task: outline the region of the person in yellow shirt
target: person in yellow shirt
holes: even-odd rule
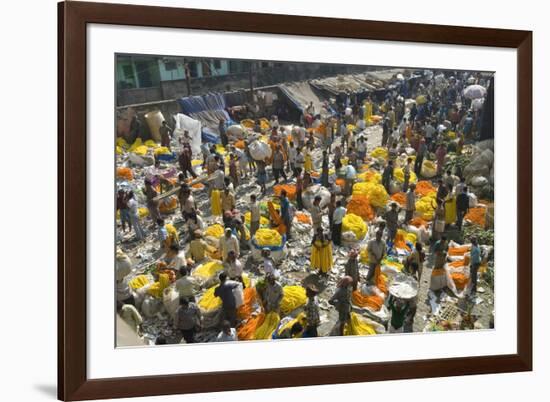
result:
[[[200,262],[206,258],[206,254],[209,249],[209,246],[203,238],[202,233],[199,229],[193,232],[194,239],[190,243],[189,248],[189,252],[191,257],[195,263]]]

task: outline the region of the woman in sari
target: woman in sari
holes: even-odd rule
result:
[[[328,236],[324,233],[322,228],[318,228],[317,231],[312,240],[310,264],[312,269],[317,269],[321,275],[327,275],[333,265],[332,243]]]

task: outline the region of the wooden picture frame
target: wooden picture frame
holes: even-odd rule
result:
[[[326,384],[524,371],[532,369],[532,32],[511,30],[340,19],[126,5],[71,2],[58,4],[58,134],[58,375],[58,397],[62,400],[75,400],[221,391]],[[123,378],[88,379],[86,371],[87,354],[86,327],[86,257],[87,253],[86,216],[87,205],[86,106],[86,25],[91,23],[263,33],[447,44],[497,47],[517,49],[517,65],[518,83],[517,91],[518,181],[525,190],[517,193],[518,256],[517,303],[517,354],[506,355],[291,368],[266,369],[232,372],[189,374]]]

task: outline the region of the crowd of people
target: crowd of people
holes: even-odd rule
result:
[[[271,247],[261,248],[259,260],[251,257],[255,233],[267,224],[283,236],[287,250],[300,247],[307,238],[309,265],[300,269],[316,275],[316,280],[302,283],[307,299],[302,308],[305,317],[279,333],[278,337],[317,337],[322,322],[319,299],[332,278],[337,286],[326,299],[337,317],[330,335],[349,334],[354,292],[370,288],[382,293],[391,318],[384,324],[389,332],[411,332],[418,300],[402,300],[382,290],[380,267],[396,246],[399,231],[410,226],[416,216],[416,178],[421,179],[424,160],[432,160],[436,167],[435,176],[425,179],[434,185],[436,193],[432,220],[424,222],[430,235],[425,243],[418,237],[401,260],[404,272],[420,285],[426,263],[435,274],[446,265],[449,246],[447,231],[451,228],[461,231],[470,205],[470,192],[460,169],[445,170],[446,154],[460,155],[465,145],[476,141],[480,133],[481,113],[462,92],[468,84],[488,85],[481,75],[465,73],[445,77],[443,85],[432,79],[420,79],[407,86],[406,95],[416,101],[407,103],[402,90],[391,90],[381,97],[346,94],[337,101],[323,105],[323,114],[310,102],[295,125],[282,124],[275,115],[267,119],[256,119],[243,138],[235,138],[228,130],[228,121],[219,120],[220,144],[202,144],[200,156],[192,154],[188,135],[176,139],[168,123],[161,126],[162,146],[178,151],[177,161],[168,164],[178,168],[177,181],[167,179],[161,175],[146,176],[142,190],[148,218],[140,217],[140,205],[134,191],[121,188],[117,194],[117,209],[120,215],[118,245],[130,255],[132,250],[156,242],[156,267],[151,273],[156,281],[178,291],[178,304],[171,323],[178,336],[170,340],[160,336],[154,341],[159,344],[183,341],[192,344],[203,329],[203,314],[197,300],[204,291],[191,272],[206,261],[219,260],[223,267],[208,284],[215,283],[214,296],[221,300],[221,315],[215,328],[215,341],[237,341],[239,329],[245,322],[238,312],[240,304],[235,292],[253,286],[248,278],[256,278],[257,301],[263,314],[280,313],[287,279],[280,267],[284,260],[273,258]],[[403,204],[390,199],[386,206],[373,208],[375,215],[369,222],[371,237],[355,244],[343,237],[343,225],[359,174],[366,169],[379,174],[381,183],[388,195],[404,192]],[[128,275],[117,280],[117,297],[120,316],[139,334],[143,319],[131,291]],[[475,297],[478,273],[483,256],[477,240],[471,237],[469,297]],[[161,211],[163,188],[173,188],[180,211],[170,215],[172,223],[166,223],[166,214]],[[216,222],[224,228],[216,246],[204,239],[207,225]],[[255,159],[252,144],[260,139],[270,147],[269,157]],[[306,203],[305,195],[311,187],[319,185],[330,193],[328,201],[321,193]],[[309,217],[310,233],[296,232],[297,215]],[[439,292],[446,287],[441,275],[431,275],[430,289]],[[336,272],[336,252],[346,252],[344,268]],[[382,158],[372,157],[368,152],[381,147],[387,154]],[[404,175],[396,190],[395,171],[399,167]],[[202,193],[208,194],[207,201],[200,206],[195,198]],[[155,161],[156,168],[167,165],[162,161]],[[285,185],[295,190],[290,195]],[[243,196],[246,202],[237,206]],[[267,211],[261,205],[267,201]]]

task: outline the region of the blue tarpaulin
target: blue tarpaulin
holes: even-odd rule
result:
[[[218,93],[210,93],[200,96],[193,96],[181,98],[177,101],[183,113],[196,120],[200,121],[202,126],[201,137],[203,142],[217,143],[220,142],[218,129],[219,121],[223,118],[226,122],[226,126],[235,124],[230,118],[225,109],[226,105],[225,100],[223,95]]]

